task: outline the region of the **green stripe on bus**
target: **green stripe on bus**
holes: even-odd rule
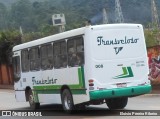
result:
[[[83,86],[85,89],[85,82],[84,71],[84,67],[83,66],[81,67],[82,77]]]
[[[32,87],[36,90],[48,90],[46,89],[50,90],[53,89],[58,90],[56,89],[61,89],[62,85],[46,85],[42,86],[34,86]],[[71,88],[69,89],[82,89],[81,85],[67,85]]]
[[[34,93],[38,94],[36,95],[35,96],[35,97],[39,98],[37,97],[38,95],[39,94],[60,94],[60,90],[56,90],[52,89],[53,90],[34,90]],[[86,94],[86,89],[71,89],[72,94],[78,94],[76,95],[81,94]],[[37,99],[36,99],[36,101],[40,101]]]
[[[83,66],[80,68],[78,68],[78,72],[79,80],[79,84],[83,89],[85,86],[84,73],[84,69]]]
[[[37,92],[33,90],[32,92],[34,97],[34,101],[37,102],[39,102],[38,93]]]
[[[86,94],[86,90],[84,90],[85,86],[84,74],[84,70],[83,66],[80,68],[78,68],[78,76],[79,84],[68,85],[70,89],[73,94]],[[41,86],[33,86],[34,90],[42,90],[43,91],[44,89],[44,92],[48,90],[52,90],[53,92],[51,93],[54,93],[59,94],[60,92],[61,91],[57,92],[56,90],[60,90],[62,86],[63,85],[45,85]]]
[[[78,94],[76,95],[81,94],[86,94],[86,89],[79,89],[77,90],[71,89],[72,94]]]

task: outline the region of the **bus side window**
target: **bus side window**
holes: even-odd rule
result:
[[[64,41],[58,41],[60,42],[55,42],[54,45],[54,65],[55,69],[64,68],[68,67],[67,66],[67,59],[66,46],[66,42]]]
[[[35,48],[31,48],[29,53],[30,61],[30,70],[33,71],[39,71],[40,69],[40,54],[39,47],[33,47]]]
[[[76,48],[77,54],[76,52],[77,60],[77,65],[80,66],[84,65],[84,42],[82,37],[80,37],[76,39]]]
[[[73,39],[69,39],[71,40],[68,40],[67,44],[68,50],[68,66],[73,67],[74,67],[76,60],[76,53],[75,44]]]
[[[60,61],[59,57],[60,51],[60,43],[54,43],[54,49],[53,47],[54,53],[54,65],[55,69],[61,68],[60,67]]]
[[[53,67],[53,55],[52,44],[48,44],[48,45],[41,46],[41,68],[44,70],[48,69],[52,69]]]
[[[82,66],[84,63],[84,47],[83,38],[82,37],[78,37],[73,39],[68,40],[68,65],[71,67]]]
[[[14,76],[14,80],[15,82],[19,81],[21,76],[20,73],[21,73],[20,70],[20,57],[18,56],[14,57],[13,58],[13,64]]]
[[[21,53],[22,69],[22,72],[28,72],[29,70],[29,56],[28,49],[24,49],[26,50],[22,50]]]
[[[48,44],[50,45],[47,45],[47,57],[48,69],[52,69],[53,67],[53,48],[52,44]]]
[[[67,66],[67,47],[66,49],[67,46],[66,41],[62,41],[64,42],[61,42],[61,57],[60,55],[61,59],[61,67],[66,68]]]

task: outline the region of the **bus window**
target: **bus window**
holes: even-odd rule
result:
[[[83,39],[84,38],[80,37],[76,39],[76,48],[77,54],[76,52],[77,58],[77,65],[80,66],[84,65],[84,44]]]
[[[32,71],[36,71],[40,70],[40,56],[39,47],[34,47],[36,48],[31,48],[29,52],[30,64],[30,70]]]
[[[16,82],[20,80],[20,57],[18,56],[14,57],[13,58],[13,63],[14,77],[14,81]]]
[[[68,40],[68,64],[70,67],[81,66],[84,64],[84,47],[83,38],[82,37],[78,37],[73,39]]]
[[[47,45],[41,46],[41,68],[44,70],[48,69],[52,69],[53,67],[53,55],[52,44]]]
[[[64,42],[61,42],[61,63],[62,61],[61,66],[65,68],[67,67],[67,47],[66,49],[67,45],[65,40]]]
[[[76,51],[75,44],[75,40],[72,39],[67,41],[69,42],[67,43],[68,47],[68,66],[74,67],[74,66],[76,62]]]
[[[29,56],[27,48],[26,50],[22,50],[21,54],[22,68],[22,72],[28,72],[29,70]]]
[[[62,41],[60,42],[55,42],[54,45],[54,65],[55,69],[62,68],[66,68],[67,66],[67,60],[66,45],[66,41]]]

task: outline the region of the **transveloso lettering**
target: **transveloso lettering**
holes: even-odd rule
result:
[[[52,79],[54,78],[50,79],[49,80],[49,76],[47,80],[41,79],[43,80],[37,80],[34,78],[32,78],[33,85],[44,84],[56,84],[57,80],[58,79]]]
[[[126,35],[125,38],[120,40],[119,40],[115,38],[115,40],[105,40],[104,41],[103,36],[98,36],[100,37],[97,37],[98,46],[103,45],[112,45],[125,44],[134,44],[138,42],[139,38],[133,38],[133,37],[129,39],[129,37],[128,39]]]

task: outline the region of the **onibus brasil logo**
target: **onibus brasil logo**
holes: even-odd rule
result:
[[[125,78],[134,77],[133,72],[131,67],[122,67],[123,72],[124,73],[113,78],[116,79]]]

